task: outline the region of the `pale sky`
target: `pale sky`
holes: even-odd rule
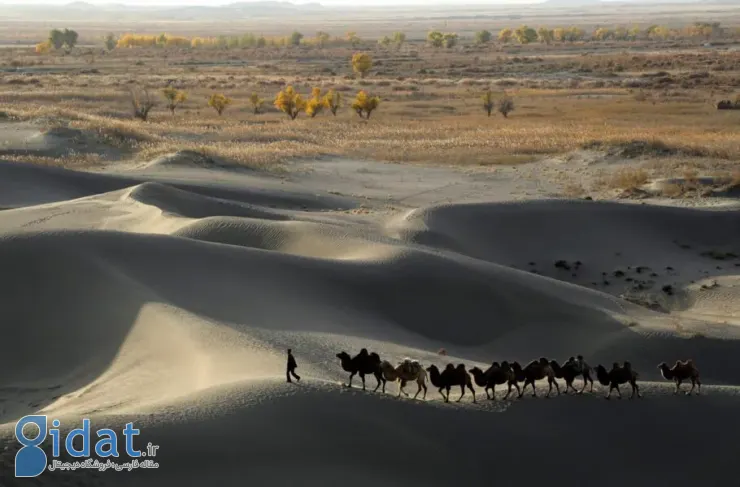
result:
[[[393,5],[397,6],[410,5],[449,4],[480,5],[538,3],[544,0],[363,0],[359,2],[355,0],[317,0],[313,2],[309,0],[295,0],[289,3],[299,4],[304,3],[318,3],[328,6],[354,6]],[[84,0],[88,3],[97,5],[114,4],[122,4],[144,6],[167,5],[171,6],[192,5],[207,5],[211,6],[224,5],[248,0]],[[74,0],[0,0],[0,4],[12,4],[19,5],[30,4],[34,5],[43,4],[64,5],[70,3]]]

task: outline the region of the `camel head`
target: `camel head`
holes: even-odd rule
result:
[[[461,364],[463,363],[459,364],[458,364],[456,368],[458,370],[466,370],[466,368],[465,364]]]
[[[499,363],[497,361],[493,361],[495,362],[492,362],[491,367],[495,368],[499,368],[501,367]]]
[[[631,362],[627,361],[626,360],[623,364],[623,368],[629,370],[631,370],[632,369]]]
[[[469,372],[475,377],[478,377],[483,375],[484,373],[481,369],[477,367],[472,367]]]
[[[542,365],[548,365],[549,363],[548,359],[545,357],[540,357],[538,360],[538,362]]]
[[[367,349],[366,348],[362,348],[359,354],[361,356],[367,356],[369,354]]]
[[[346,360],[350,360],[351,358],[347,352],[343,351],[341,352],[336,354],[336,357],[343,361]]]
[[[584,359],[585,358],[581,355],[578,355],[577,358],[579,361],[583,361]]]

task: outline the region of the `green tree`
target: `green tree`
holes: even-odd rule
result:
[[[475,37],[474,35],[476,45],[477,44],[485,44],[491,41],[492,37],[492,35],[490,31],[486,30],[482,30],[475,33]]]
[[[57,50],[62,48],[65,43],[65,37],[63,32],[57,29],[54,29],[50,31],[48,40],[50,44],[53,48]]]
[[[514,36],[520,44],[526,44],[533,43],[537,41],[538,37],[537,31],[532,28],[525,25],[522,25],[514,31]]]
[[[299,32],[295,31],[290,35],[289,40],[289,44],[292,45],[296,46],[300,45],[301,41],[302,40],[304,36]]]
[[[115,49],[117,44],[117,40],[114,35],[115,34],[110,33],[105,36],[104,40],[104,44],[107,50],[111,51]]]
[[[427,34],[427,42],[432,46],[436,48],[442,47],[444,43],[444,38],[443,34],[439,31],[432,31]]]
[[[393,37],[393,41],[397,48],[399,48],[405,43],[406,39],[406,35],[402,32],[394,32]]]

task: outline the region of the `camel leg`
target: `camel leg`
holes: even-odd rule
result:
[[[364,373],[361,373],[359,374],[362,380],[363,387],[363,391],[367,390],[366,389],[365,377]]]
[[[618,394],[618,398],[620,399],[622,398],[620,389],[618,383],[617,385],[616,383],[614,387],[616,388]]]
[[[677,395],[679,391],[679,387],[681,383],[681,379],[677,378],[673,380],[675,385],[674,395]]]
[[[426,395],[427,391],[427,387],[426,384],[422,382],[422,386],[424,391],[423,398],[424,402],[425,400]]]
[[[696,378],[692,378],[692,387],[690,391],[689,392],[689,396],[696,386],[694,385],[698,385],[698,390],[697,394],[700,394],[701,387],[701,383],[699,378],[698,377]]]
[[[457,401],[455,402],[460,402],[462,398],[465,394],[465,384],[461,385],[461,395]]]
[[[448,397],[442,392],[445,387],[441,387],[440,386],[439,391],[442,396],[444,400],[444,402],[448,402]]]
[[[631,398],[636,394],[638,398],[642,397],[640,392],[639,389],[639,385],[635,382],[637,381],[633,381],[631,384],[633,388],[633,394]]]
[[[612,391],[616,386],[612,383],[610,386],[610,388],[607,396],[605,396],[606,399],[610,399]]]
[[[495,393],[495,383],[492,387],[492,395],[490,399],[493,400],[497,399],[496,398]]]
[[[416,399],[422,388],[422,383],[419,381],[417,381],[417,391],[413,399]]]
[[[476,394],[474,389],[472,385],[470,384],[468,384],[468,388],[469,388],[473,396],[473,403],[476,403]]]
[[[508,389],[506,394],[503,399],[506,400],[508,398],[512,391],[512,385],[509,381],[508,385]]]
[[[352,380],[353,378],[356,373],[354,372],[353,371],[350,375],[349,380],[347,386],[347,387],[351,388],[352,386]]]
[[[385,390],[385,380],[382,375],[383,374],[375,374],[375,377],[377,381],[377,383],[376,387],[373,392],[376,392],[378,388],[380,388],[382,381],[383,389],[383,393]]]

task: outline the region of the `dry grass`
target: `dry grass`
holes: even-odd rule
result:
[[[740,53],[678,51],[632,55],[611,51],[583,56],[583,48],[568,47],[569,53],[554,55],[550,46],[528,46],[531,55],[512,55],[524,48],[506,48],[510,54],[495,46],[438,52],[424,45],[410,44],[399,52],[369,47],[377,64],[365,80],[355,79],[348,62],[354,50],[345,47],[317,50],[291,48],[279,50],[205,51],[117,50],[89,65],[79,55],[38,57],[28,49],[8,49],[0,53],[0,64],[42,65],[39,71],[11,74],[0,80],[0,110],[16,119],[38,121],[47,126],[67,126],[89,132],[98,143],[123,148],[142,160],[181,149],[196,150],[251,167],[266,169],[295,157],[339,156],[365,158],[401,163],[425,163],[480,166],[521,164],[587,147],[625,159],[657,158],[665,161],[665,171],[673,159],[699,158],[730,161],[740,159],[740,113],[715,111],[711,101],[734,91],[740,76]],[[344,95],[344,106],[336,118],[326,112],[311,120],[301,114],[294,122],[268,105],[265,114],[253,115],[248,99],[254,91],[270,105],[276,93],[288,83],[307,96],[312,87],[333,88]],[[147,123],[132,119],[128,87],[147,87],[158,102]],[[486,90],[513,98],[517,109],[507,118],[486,116],[479,96]],[[360,88],[381,97],[381,105],[369,121],[360,120],[347,106]],[[611,188],[635,188],[647,181],[647,171],[632,169],[616,174],[607,183]],[[161,91],[168,83],[190,95],[173,117],[167,110]],[[207,106],[207,98],[216,91],[235,100],[221,118]],[[93,156],[59,161],[69,165],[97,164]],[[722,66],[722,70],[707,72],[707,66]],[[248,59],[246,65],[229,63]]]

